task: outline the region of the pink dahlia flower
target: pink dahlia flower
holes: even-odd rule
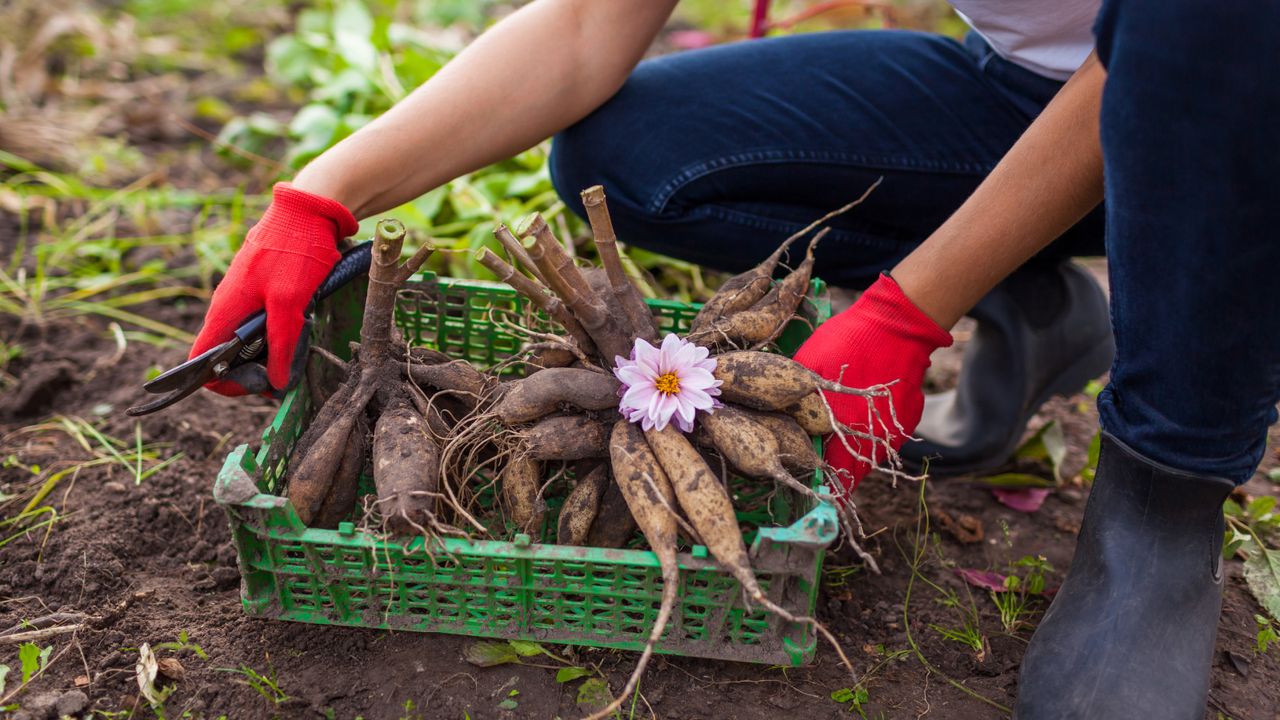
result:
[[[713,398],[719,395],[721,382],[713,377],[716,360],[710,357],[707,349],[682,339],[674,334],[668,334],[658,349],[640,337],[636,339],[630,360],[616,356],[614,374],[622,382],[620,411],[630,422],[638,423],[646,430],[654,429],[661,430],[673,421],[682,432],[691,432],[696,411],[712,412],[719,402]]]

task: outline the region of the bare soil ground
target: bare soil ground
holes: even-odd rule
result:
[[[139,699],[134,670],[139,645],[174,641],[183,631],[209,655],[203,660],[190,651],[165,651],[184,665],[185,675],[166,704],[168,718],[577,718],[573,685],[556,683],[554,669],[521,664],[479,669],[463,661],[467,638],[302,625],[249,619],[239,609],[239,577],[225,516],[209,497],[212,479],[232,446],[253,441],[275,412],[272,402],[227,398],[201,392],[176,408],[142,421],[143,440],[169,442],[183,458],[139,484],[118,463],[85,468],[55,491],[62,518],[50,532],[32,532],[0,548],[0,629],[55,612],[85,613],[83,629],[47,640],[55,647],[48,670],[16,699],[26,708],[12,717],[36,717],[56,700],[75,708],[82,692],[95,717],[149,717],[153,712]],[[1022,627],[1006,633],[989,595],[960,583],[952,568],[1002,569],[1025,555],[1044,555],[1054,567],[1048,586],[1056,587],[1068,565],[1088,489],[1072,484],[1052,494],[1040,511],[1030,514],[1012,510],[964,479],[929,481],[925,495],[938,540],[921,575],[973,602],[984,641],[980,651],[943,637],[938,628],[960,628],[963,612],[940,603],[939,592],[918,580],[905,607],[914,537],[922,512],[917,488],[871,478],[860,489],[860,504],[883,575],[869,574],[847,550],[831,554],[817,610],[863,671],[870,698],[861,707],[868,717],[999,718],[1017,695],[1017,666],[1044,602],[1036,602]],[[0,397],[0,451],[30,465],[74,460],[81,451],[65,434],[18,432],[55,414],[94,418],[99,429],[129,439],[135,429],[122,410],[135,400],[148,365],[178,363],[182,352],[131,350],[121,356],[102,325],[88,321],[23,332],[27,354],[9,368],[22,381]],[[636,717],[695,718],[857,717],[855,710],[831,699],[832,692],[850,684],[829,649],[821,647],[814,666],[791,670],[696,659],[658,657],[644,680]],[[1243,584],[1239,560],[1227,564],[1227,594],[1218,637],[1208,718],[1271,719],[1280,707],[1280,660],[1254,652],[1256,603]],[[1056,418],[1067,432],[1069,475],[1082,466],[1096,420],[1087,397],[1051,401],[1032,426]],[[599,663],[618,690],[636,659],[632,653],[552,648],[580,663]],[[228,669],[246,666],[274,678],[288,699],[275,704]],[[154,307],[155,316],[194,331],[203,307]],[[982,538],[940,527],[942,514],[981,526]],[[1260,475],[1244,488],[1252,494],[1276,492]],[[25,469],[0,469],[0,482],[14,482]],[[909,649],[908,630],[931,669]]]

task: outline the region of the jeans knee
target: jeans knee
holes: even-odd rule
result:
[[[636,200],[637,195],[643,195],[643,188],[636,188],[636,183],[629,181],[625,164],[621,165],[609,142],[600,140],[600,134],[591,126],[599,121],[589,117],[554,137],[548,163],[552,186],[566,206],[581,218],[587,218],[580,194],[583,190],[596,185],[603,185],[615,225],[646,219],[642,203]]]

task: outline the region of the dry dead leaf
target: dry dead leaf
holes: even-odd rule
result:
[[[182,681],[186,671],[177,658],[169,657],[158,659],[158,674],[173,681]]]
[[[946,511],[941,509],[936,509],[931,512],[935,519],[950,535],[963,544],[973,544],[982,542],[985,536],[984,526],[980,519],[972,515],[962,513],[958,517],[954,517]]]
[[[135,668],[137,681],[141,694],[146,701],[153,705],[158,704],[160,700],[155,687],[155,682],[158,671],[158,662],[154,653],[151,649],[149,643],[143,643],[139,648],[139,658]]]

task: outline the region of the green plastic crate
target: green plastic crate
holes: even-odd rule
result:
[[[312,623],[433,632],[634,650],[642,649],[658,610],[662,587],[657,557],[647,550],[583,548],[540,543],[522,534],[510,541],[444,539],[442,552],[429,556],[420,537],[403,546],[357,530],[351,522],[332,530],[305,528],[280,488],[290,450],[302,432],[310,410],[304,389],[289,393],[256,451],[243,444],[230,453],[214,485],[215,500],[228,512],[242,576],[242,605],[250,616]],[[680,598],[657,652],[782,665],[800,665],[812,660],[816,642],[812,629],[745,606],[739,583],[715,565],[704,546],[695,546],[680,554]],[[774,602],[800,615],[813,614],[824,551],[837,535],[837,517],[829,502],[809,508],[790,495],[735,478],[732,486],[743,522],[754,529],[747,536],[759,582]],[[426,276],[411,282],[401,294],[396,318],[408,340],[487,367],[517,351],[520,342],[490,323],[493,308],[523,312],[523,300],[503,284]],[[353,283],[318,309],[316,342],[340,354],[357,335],[364,287]],[[698,306],[651,300],[664,331],[684,332]],[[793,350],[810,332],[809,325],[796,321],[778,341],[783,350]],[[820,282],[815,281],[810,305],[818,322],[830,315],[830,307]],[[547,522],[553,540],[554,517]]]

